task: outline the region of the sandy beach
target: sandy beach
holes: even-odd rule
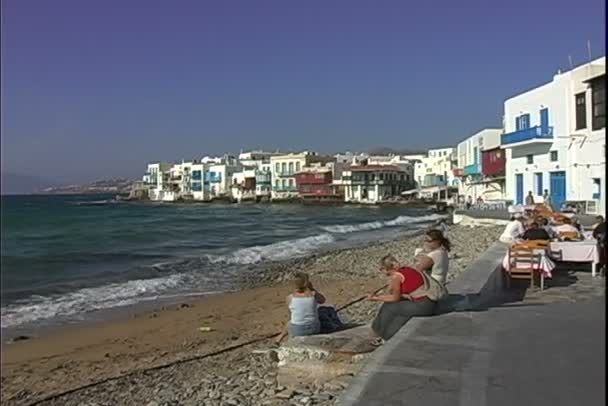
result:
[[[250,354],[254,348],[268,348],[271,340],[263,340],[217,356],[182,363],[148,372],[138,372],[179,360],[204,355],[231,346],[270,336],[278,332],[288,315],[284,298],[290,291],[289,278],[294,271],[304,270],[310,273],[316,287],[328,297],[330,304],[340,306],[382,286],[384,281],[377,271],[379,259],[388,253],[394,254],[405,264],[413,264],[415,249],[422,246],[422,236],[399,240],[372,244],[364,247],[341,250],[276,265],[249,281],[242,291],[214,295],[140,314],[128,319],[104,322],[89,326],[68,327],[46,335],[12,343],[3,343],[2,405],[28,405],[44,398],[115,377],[119,378],[71,393],[44,403],[61,405],[82,404],[110,405],[135,404],[211,404],[281,404],[286,401],[274,396],[285,389],[277,386],[272,360]],[[453,242],[452,263],[448,280],[455,278],[499,236],[501,229],[496,227],[474,228],[452,226],[447,235]],[[378,307],[376,303],[363,301],[344,310],[340,315],[349,321],[366,322],[372,319]],[[331,402],[333,397],[329,388],[318,403]],[[212,331],[201,331],[200,327],[208,328]]]

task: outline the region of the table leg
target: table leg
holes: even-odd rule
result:
[[[596,275],[596,265],[598,265],[594,262],[592,262],[592,277],[595,277]]]

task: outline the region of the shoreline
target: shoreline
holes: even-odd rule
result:
[[[401,231],[398,236],[386,236],[374,241],[360,241],[345,247],[329,247],[301,257],[269,262],[265,264],[259,264],[256,269],[243,274],[242,284],[222,291],[180,292],[158,297],[152,300],[143,300],[132,304],[100,309],[81,314],[56,316],[52,319],[44,319],[40,321],[27,323],[19,326],[2,328],[2,342],[10,344],[12,340],[17,337],[32,339],[55,333],[65,328],[74,328],[85,327],[109,321],[119,321],[133,318],[143,314],[156,312],[172,306],[191,303],[209,296],[232,293],[247,289],[271,286],[285,280],[284,272],[293,267],[304,269],[312,265],[317,258],[327,256],[342,255],[351,251],[364,248],[372,249],[388,242],[398,242],[415,238],[423,234],[427,228],[422,228],[409,231]]]
[[[288,318],[288,312],[284,303],[285,297],[291,290],[289,280],[292,273],[303,269],[309,273],[316,287],[326,295],[330,303],[338,306],[350,302],[383,285],[384,281],[377,273],[378,260],[387,253],[392,253],[405,264],[412,263],[414,250],[422,244],[421,235],[382,242],[372,242],[356,248],[346,248],[324,254],[295,259],[270,268],[256,279],[257,286],[251,286],[235,292],[218,294],[138,314],[129,319],[107,321],[85,326],[69,326],[39,337],[3,345],[2,404],[27,404],[36,399],[118,375],[124,375],[135,370],[157,366],[198,354],[204,354],[232,345],[277,333]],[[454,278],[500,234],[499,228],[475,229],[453,226],[447,234],[454,244],[454,269],[450,271],[449,280]],[[375,302],[362,301],[341,312],[341,316],[352,322],[369,322],[379,307]],[[224,371],[229,367],[219,360],[216,367]],[[143,399],[131,400],[129,404],[145,404]],[[211,327],[211,332],[198,331],[198,327]],[[472,244],[473,237],[479,244]],[[101,404],[110,404],[100,399]]]

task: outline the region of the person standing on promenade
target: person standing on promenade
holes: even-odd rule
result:
[[[471,207],[473,203],[472,196],[469,195],[467,198],[466,203],[466,208],[468,211]]]
[[[372,324],[372,329],[378,337],[371,344],[381,345],[384,341],[390,339],[404,325],[413,317],[429,316],[434,313],[436,302],[426,295],[431,293],[430,289],[425,289],[425,277],[429,282],[430,278],[414,268],[402,267],[394,256],[387,255],[381,259],[381,272],[389,278],[389,294],[379,295],[368,294],[367,300],[383,302],[379,312]]]
[[[606,222],[602,216],[598,216],[598,220],[602,220],[593,228],[593,238],[595,238],[597,242],[598,246],[600,261],[600,265],[603,275],[605,275],[607,247],[606,246]]]
[[[445,285],[447,275],[449,268],[449,258],[448,254],[451,248],[451,244],[449,240],[445,238],[441,230],[434,229],[427,232],[425,238],[425,248],[428,253],[420,259],[415,268],[422,272],[430,272],[430,276],[435,280],[442,285]]]
[[[543,197],[543,201],[546,206],[552,210],[553,210],[552,204],[551,202],[551,198],[547,189],[545,189],[544,192]]]
[[[532,190],[531,192],[530,190],[525,200],[525,204],[526,206],[530,206],[534,205],[534,198]]]

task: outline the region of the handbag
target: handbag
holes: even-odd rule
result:
[[[429,300],[437,302],[446,298],[449,296],[449,293],[446,286],[440,283],[431,277],[427,273],[416,270],[423,278],[423,286],[421,286],[417,289],[406,296],[416,299],[427,296]]]

